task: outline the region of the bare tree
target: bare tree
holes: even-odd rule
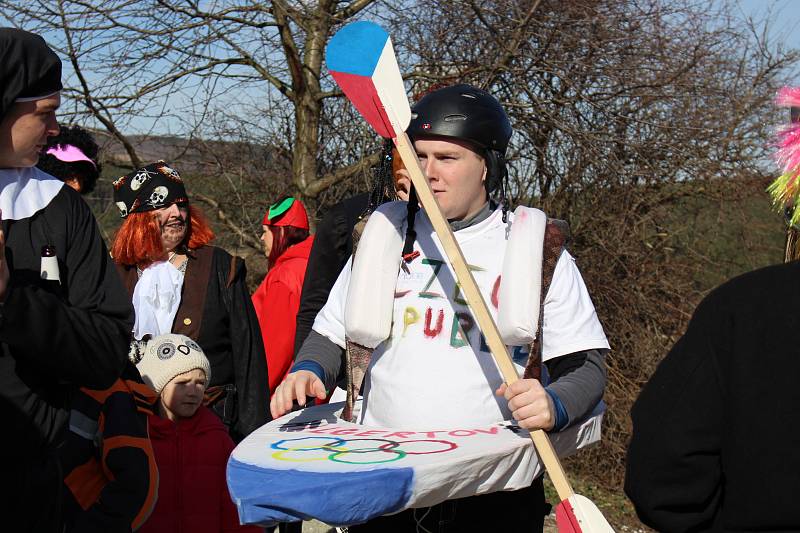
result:
[[[271,2],[231,1],[210,4],[188,0],[114,0],[107,2],[76,0],[36,0],[24,3],[2,0],[0,14],[13,23],[43,33],[69,62],[66,107],[74,118],[89,117],[106,129],[126,151],[122,162],[137,167],[147,162],[129,132],[175,134],[185,139],[183,148],[210,138],[224,141],[254,143],[268,147],[281,164],[273,168],[260,168],[243,159],[231,167],[231,158],[209,153],[204,168],[216,166],[217,175],[246,174],[246,181],[261,185],[258,196],[259,209],[283,191],[313,199],[333,185],[363,174],[377,159],[377,152],[369,157],[377,141],[359,121],[342,122],[339,117],[341,94],[323,76],[324,47],[335,28],[369,8],[376,0],[297,2],[275,0]],[[241,187],[228,178],[226,186],[213,188],[206,197],[215,199],[209,203],[245,246],[258,244],[249,234],[256,218],[246,214],[253,187]]]

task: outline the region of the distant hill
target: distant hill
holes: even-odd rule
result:
[[[240,142],[216,141],[209,141],[197,138],[188,138],[175,136],[133,135],[128,138],[141,159],[149,163],[161,159],[179,164],[181,172],[202,173],[214,172],[218,165],[218,158],[225,159],[246,152],[249,159],[260,164],[275,164],[275,151],[268,147]],[[91,130],[101,148],[102,160],[110,166],[132,169],[131,159],[121,142],[106,132],[99,130]]]

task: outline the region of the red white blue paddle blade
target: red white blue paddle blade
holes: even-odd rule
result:
[[[613,529],[599,510],[592,502],[583,496],[578,494],[573,495],[559,503],[556,508],[556,518],[557,528],[559,533],[614,533]]]
[[[326,48],[326,64],[334,79],[359,112],[378,134],[387,138],[395,138],[407,128],[411,117],[410,107],[389,34],[377,24],[365,21],[359,21],[347,25],[338,31],[330,40]]]

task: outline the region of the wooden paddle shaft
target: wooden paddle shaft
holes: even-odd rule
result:
[[[421,204],[428,216],[450,262],[462,291],[484,336],[493,357],[503,376],[506,383],[510,385],[519,379],[516,369],[481,293],[468,267],[462,252],[447,221],[442,214],[428,181],[424,175],[412,144],[406,133],[402,133],[393,140],[405,166],[409,173]],[[546,433],[541,430],[530,431],[531,438],[540,457],[561,500],[565,500],[574,494],[561,464]]]

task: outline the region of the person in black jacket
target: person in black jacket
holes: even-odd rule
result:
[[[18,29],[0,28],[0,208],[3,224],[0,239],[0,409],[5,429],[2,492],[0,498],[3,531],[61,531],[61,491],[63,474],[56,455],[67,425],[69,393],[79,387],[102,389],[110,387],[121,374],[126,363],[128,336],[133,322],[132,309],[104,245],[94,217],[78,194],[59,180],[34,168],[49,137],[59,134],[55,113],[60,104],[61,62],[41,37]]]
[[[800,392],[796,383],[800,370],[797,345],[798,316],[795,303],[800,299],[800,262],[770,267],[737,277],[709,294],[696,310],[686,332],[660,364],[632,408],[633,431],[627,457],[625,489],[643,523],[659,531],[800,531],[800,509],[794,502],[800,469],[800,432],[794,423]]]
[[[384,142],[384,151],[380,164],[375,170],[375,185],[371,193],[362,193],[346,199],[332,206],[317,227],[314,243],[311,250],[301,295],[301,299],[296,321],[294,352],[296,354],[312,328],[315,317],[326,301],[336,279],[352,253],[353,249],[353,230],[357,223],[362,220],[381,203],[397,199],[407,200],[410,183],[410,179],[390,139]]]
[[[352,232],[355,225],[368,208],[370,199],[370,193],[362,193],[344,200],[331,207],[318,225],[311,251],[303,284],[299,309],[297,314],[294,353],[296,353],[311,330],[315,317],[326,301],[331,288],[344,265],[352,253]]]
[[[266,360],[258,322],[247,287],[245,262],[210,244],[214,235],[198,208],[190,204],[180,175],[162,160],[123,176],[114,182],[114,199],[125,221],[116,235],[112,247],[112,254],[132,298],[136,314],[133,350],[149,337],[167,333],[180,333],[193,339],[202,347],[212,364],[212,379],[207,394],[207,402],[231,430],[231,435],[236,442],[268,421],[268,380]]]

